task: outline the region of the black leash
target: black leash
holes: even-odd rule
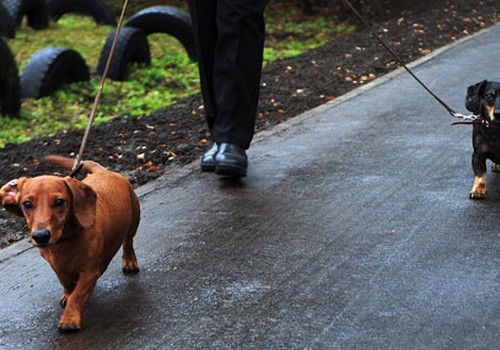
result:
[[[467,122],[458,122],[455,124],[470,124],[469,120],[475,123],[478,118],[479,117],[472,114],[468,115],[465,115],[461,113],[457,113],[442,100],[429,88],[412,72],[398,55],[387,45],[373,29],[370,25],[365,19],[356,9],[349,0],[342,0],[352,11],[357,17],[372,34],[377,40],[393,57],[420,85],[442,106],[446,109],[451,116],[469,121]]]

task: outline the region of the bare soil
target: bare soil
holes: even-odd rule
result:
[[[375,40],[361,24],[357,22],[358,30],[351,34],[338,37],[322,47],[304,53],[296,57],[268,64],[263,70],[261,96],[256,128],[257,132],[271,127],[310,109],[322,104],[383,75],[398,67],[397,63]],[[93,127],[85,156],[129,177],[134,186],[139,186],[159,177],[170,167],[183,165],[197,160],[208,146],[209,134],[205,124],[201,96],[197,94],[181,100],[174,105],[140,117],[119,117],[110,122]],[[499,22],[498,0],[388,1],[380,0],[377,7],[364,7],[364,13],[382,38],[395,50],[405,62],[410,62],[431,52],[436,49]],[[83,131],[60,132],[54,137],[39,138],[22,144],[10,144],[0,150],[0,184],[22,176],[33,176],[60,171],[40,162],[44,155],[51,154],[73,156],[78,152]],[[27,237],[28,230],[23,219],[15,217],[4,211],[0,211],[0,249]],[[321,7],[315,10],[331,16],[345,16],[346,12],[338,12],[338,8]]]

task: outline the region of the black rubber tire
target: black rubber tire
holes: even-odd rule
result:
[[[102,24],[116,26],[117,22],[116,17],[111,8],[102,0],[47,0],[50,16],[55,22],[66,13],[75,13],[77,14],[91,16],[97,24]]]
[[[88,81],[90,78],[89,68],[80,53],[72,49],[61,48],[57,47],[48,47],[38,51],[31,56],[20,77],[21,95],[21,99],[32,98],[38,98],[52,94],[55,91],[60,89],[66,84],[83,81]]]
[[[2,37],[0,39],[0,113],[4,115],[16,116],[19,114],[20,106],[20,92],[18,72],[18,68],[13,55],[9,47]]]
[[[31,27],[37,30],[44,29],[49,26],[49,14],[48,7],[45,0],[4,0],[3,4],[5,8],[11,16],[15,22],[16,26],[20,26],[23,18],[25,15],[27,16],[28,24]]]
[[[5,8],[1,2],[0,4],[0,36],[10,38],[14,38],[15,36],[15,25],[14,21],[7,10]]]
[[[150,65],[151,61],[149,43],[146,34],[140,29],[129,27],[124,27],[120,30],[114,54],[113,55],[107,77],[113,80],[120,81],[126,80],[128,76],[128,66],[130,62],[135,62]],[[101,75],[103,74],[112,44],[115,33],[114,30],[108,37],[101,51],[97,69],[97,73]]]
[[[125,26],[138,28],[143,30],[148,35],[154,33],[163,33],[168,34],[176,38],[184,47],[192,60],[196,60],[196,52],[194,40],[193,28],[191,18],[188,12],[178,8],[170,6],[153,6],[144,9],[131,16],[125,24]]]

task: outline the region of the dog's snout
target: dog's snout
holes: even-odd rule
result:
[[[34,241],[39,245],[44,245],[48,243],[51,237],[51,232],[47,229],[38,229],[40,230],[35,230],[32,235]]]
[[[495,94],[495,100],[493,106],[493,115],[497,120],[500,119],[500,91],[497,90]]]
[[[493,115],[497,120],[500,119],[500,98],[498,98],[499,102],[495,104],[494,108],[493,109]]]

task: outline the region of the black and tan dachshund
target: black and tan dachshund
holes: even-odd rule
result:
[[[479,122],[473,126],[473,145],[472,166],[475,178],[473,187],[470,194],[470,199],[483,199],[486,195],[486,159],[492,160],[492,171],[500,172],[500,82],[485,80],[469,87],[467,93],[465,104],[468,110],[479,116]]]

